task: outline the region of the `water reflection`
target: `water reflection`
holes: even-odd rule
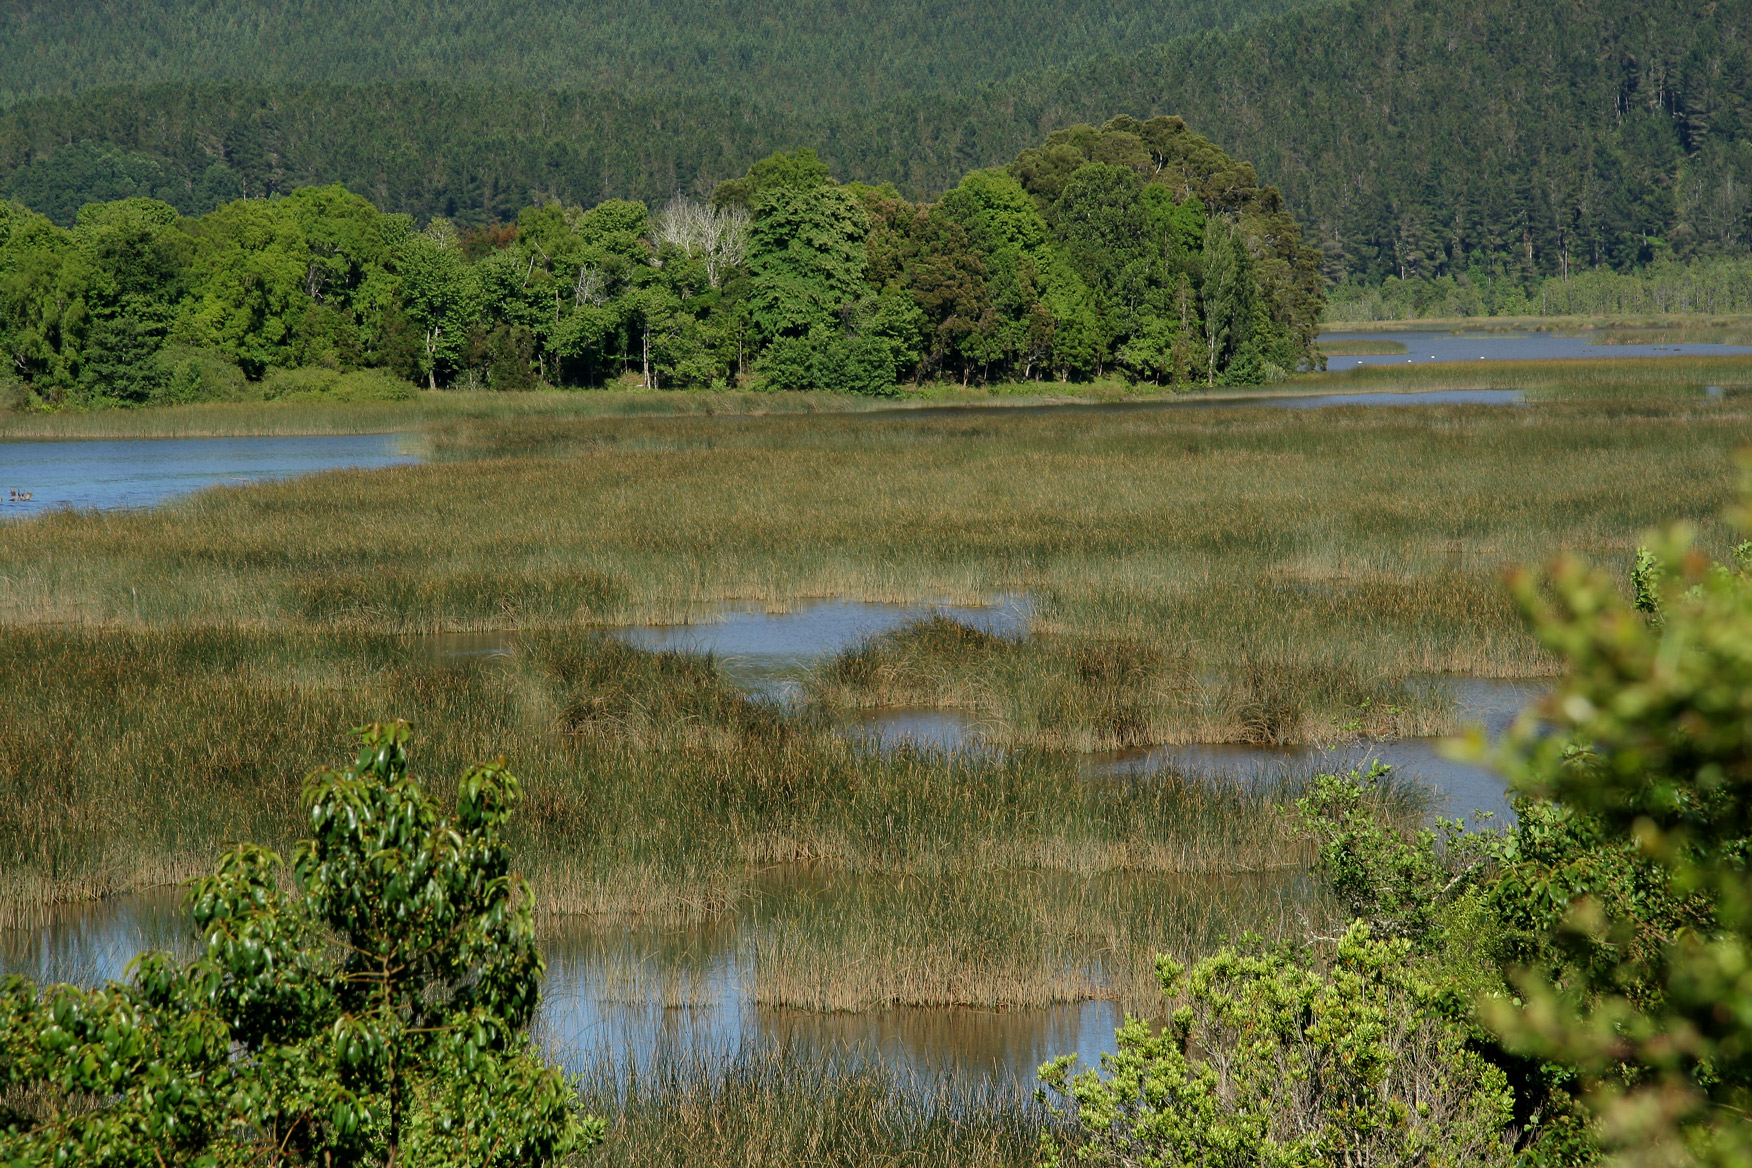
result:
[[[358,435],[0,442],[0,492],[28,492],[29,501],[0,503],[0,517],[20,517],[56,508],[107,509],[147,507],[214,485],[252,483],[341,468],[373,468],[419,461],[403,449],[403,437],[393,434]]]
[[[731,683],[761,698],[788,703],[802,698],[802,679],[820,660],[871,637],[936,613],[1001,636],[1024,635],[1031,611],[1026,597],[1007,594],[991,606],[911,606],[839,601],[807,603],[783,614],[750,607],[729,607],[719,622],[623,628],[614,634],[645,650],[711,653]],[[1512,818],[1501,779],[1490,768],[1443,757],[1438,739],[1406,739],[1319,746],[1179,745],[1090,754],[1083,757],[1088,774],[1140,777],[1171,769],[1191,776],[1274,784],[1286,777],[1367,767],[1374,760],[1393,766],[1403,778],[1429,785],[1438,795],[1434,813],[1481,824],[1475,813],[1488,812],[1501,824]],[[962,710],[923,708],[865,708],[843,712],[834,724],[848,739],[886,754],[904,748],[946,753],[994,753],[977,716]],[[1442,689],[1453,701],[1463,724],[1481,724],[1490,740],[1499,737],[1518,713],[1550,687],[1549,682],[1439,676],[1421,683]],[[515,652],[515,634],[507,631],[429,635],[417,639],[422,654],[434,660],[501,656]]]
[[[997,636],[1017,636],[1026,631],[1032,606],[1025,597],[1004,594],[985,606],[883,604],[842,600],[808,601],[786,612],[770,612],[763,606],[723,606],[708,623],[626,628],[617,633],[632,646],[651,651],[680,651],[713,655],[725,677],[741,688],[764,697],[788,701],[800,697],[802,674],[819,661],[868,639],[938,614]]]
[[[1305,746],[1285,747],[1198,744],[1089,756],[1089,767],[1094,774],[1145,775],[1171,767],[1189,774],[1270,782],[1287,776],[1346,771],[1376,761],[1393,766],[1401,776],[1429,785],[1439,797],[1434,812],[1445,817],[1466,819],[1471,826],[1495,826],[1513,821],[1501,777],[1492,768],[1445,758],[1433,738],[1346,744],[1336,747]],[[1481,725],[1488,739],[1497,740],[1521,711],[1551,688],[1550,681],[1467,678],[1430,679],[1426,684],[1439,685],[1451,694],[1463,723]],[[1494,821],[1479,821],[1478,812],[1489,813]]]
[[[1029,1086],[1040,1062],[1073,1051],[1090,1062],[1110,1048],[1121,1011],[1110,1001],[1090,1001],[1037,1009],[992,1010],[899,1008],[826,1014],[762,1007],[751,1000],[748,935],[764,914],[754,911],[701,927],[674,931],[606,929],[575,917],[546,922],[540,944],[549,969],[534,1033],[551,1057],[574,1072],[606,1063],[646,1070],[673,1059],[728,1058],[740,1051],[779,1043],[794,1049],[871,1054],[900,1070],[933,1075],[945,1072],[1008,1086]],[[141,950],[162,949],[192,959],[198,943],[174,889],[157,889],[129,896],[60,907],[37,928],[0,930],[0,975],[21,973],[41,983],[61,981],[92,985],[125,977],[128,964]],[[803,876],[791,884],[790,894],[814,894]]]
[[[89,985],[123,978],[132,959],[144,949],[167,950],[185,958],[194,956],[198,939],[188,917],[181,909],[181,890],[159,887],[123,897],[56,906],[45,913],[45,920],[34,928],[0,929],[0,974],[22,974],[40,983],[65,982]]]

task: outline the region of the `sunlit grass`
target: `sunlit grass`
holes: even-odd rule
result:
[[[1667,314],[1618,313],[1593,316],[1488,316],[1415,318],[1403,320],[1329,321],[1324,327],[1333,332],[1419,332],[1456,330],[1473,331],[1534,331],[1565,332],[1604,329],[1671,329],[1708,330],[1752,327],[1752,316],[1740,314],[1671,313]]]
[[[1323,340],[1319,342],[1319,350],[1327,356],[1399,355],[1408,352],[1404,343],[1387,339],[1373,340]]]
[[[616,1167],[681,1164],[706,1168],[792,1168],[797,1165],[860,1168],[873,1164],[902,1164],[924,1168],[1016,1168],[1037,1163],[1039,1140],[1050,1121],[1043,1110],[999,1087],[901,1071],[864,1056],[771,1046],[725,1057],[660,1055],[652,1066],[593,1062],[580,1083],[583,1109],[609,1119],[608,1138],[587,1162]]]
[[[1517,370],[1426,367],[1413,371],[1425,388],[1508,387],[1555,398],[1524,407],[1335,408],[1310,411],[1253,408],[718,417],[450,418],[425,429],[432,463],[211,491],[145,513],[53,514],[0,526],[0,622],[112,629],[175,626],[406,632],[508,628],[532,630],[710,618],[725,600],[786,606],[814,596],[897,602],[977,602],[1012,592],[1032,598],[1028,639],[978,656],[986,669],[924,651],[889,652],[865,684],[847,674],[822,694],[844,704],[914,700],[973,708],[1002,722],[1011,741],[1086,747],[1184,740],[1302,741],[1400,709],[1369,732],[1406,734],[1445,728],[1442,710],[1414,708],[1402,685],[1413,674],[1542,675],[1552,667],[1504,596],[1498,573],[1567,548],[1622,566],[1646,529],[1684,518],[1722,545],[1736,450],[1752,436],[1752,412],[1732,379],[1752,376],[1752,362],[1680,359],[1546,364]],[[1409,385],[1408,374],[1364,368],[1322,380],[1331,388]],[[1704,398],[1702,382],[1727,386],[1722,400]]]
[[[207,403],[139,409],[106,409],[90,411],[0,411],[0,440],[212,437],[376,433],[410,431],[437,420],[770,413],[844,412],[872,408],[873,400],[830,394],[788,393],[572,391],[547,391],[508,393],[452,391],[422,392],[414,399],[401,402],[324,403],[308,401]]]
[[[936,878],[982,872],[1221,872],[1283,869],[1308,858],[1279,794],[1187,783],[1170,774],[1146,784],[1083,777],[1075,759],[1019,754],[990,758],[862,751],[813,720],[740,697],[704,659],[644,654],[591,636],[530,634],[512,659],[432,660],[419,644],[388,635],[197,630],[7,630],[0,639],[0,807],[0,924],[27,920],[39,906],[183,880],[209,869],[220,849],[245,838],[283,849],[303,832],[299,789],[310,768],[345,758],[348,728],[364,720],[406,717],[418,727],[417,772],[442,794],[469,761],[505,755],[525,783],[527,805],[515,820],[518,865],[533,881],[542,913],[698,922],[745,903],[757,869],[808,862],[836,871]]]

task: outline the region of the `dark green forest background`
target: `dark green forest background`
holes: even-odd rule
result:
[[[890,181],[910,197],[934,196],[974,168],[1002,163],[1063,125],[1172,112],[1281,189],[1332,279],[1449,278],[1520,283],[1599,266],[1629,271],[1658,261],[1746,255],[1752,231],[1752,0],[1555,0],[1354,0],[1342,4],[1208,3],[1162,11],[1137,3],[932,4],[924,0],[800,7],[774,0],[721,7],[678,0],[599,11],[575,4],[351,5],[340,19],[311,3],[269,6],[257,0],[148,5],[23,3],[0,16],[0,91],[15,98],[0,114],[0,191],[66,225],[85,201],[147,194],[197,214],[228,200],[339,181],[385,210],[472,224],[511,220],[524,205],[707,193],[769,152],[811,146],[846,180]]]

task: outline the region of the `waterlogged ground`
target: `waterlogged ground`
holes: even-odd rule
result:
[[[1089,1060],[1109,1045],[1121,1008],[1107,999],[1001,1011],[923,1008],[829,1011],[775,1007],[758,945],[787,914],[846,915],[866,892],[858,877],[826,878],[804,870],[768,873],[758,894],[730,916],[700,926],[604,929],[577,918],[545,920],[543,946],[551,970],[538,1032],[555,1056],[577,1070],[605,1058],[635,1063],[670,1054],[724,1054],[768,1040],[824,1049],[859,1048],[911,1069],[988,1075],[1026,1088],[1040,1061],[1072,1051]],[[217,483],[279,477],[342,466],[374,466],[409,460],[390,435],[347,438],[204,439],[0,444],[0,515],[58,506],[137,508]],[[940,614],[998,636],[1022,636],[1031,616],[1026,597],[1008,596],[987,607],[874,605],[835,600],[805,604],[783,613],[731,605],[692,625],[622,629],[618,634],[638,648],[710,653],[731,682],[770,701],[796,702],[810,670],[833,654],[927,616]],[[1085,757],[1086,768],[1119,782],[1145,782],[1165,769],[1271,783],[1284,773],[1346,768],[1377,759],[1437,788],[1443,815],[1505,810],[1501,785],[1488,769],[1443,758],[1432,740],[1400,740],[1318,748],[1168,747]],[[133,956],[146,947],[192,952],[193,942],[173,891],[164,890],[64,909],[36,928],[0,931],[0,970],[47,980],[99,981],[122,975]],[[977,724],[951,711],[889,709],[848,713],[839,729],[878,750],[919,747],[950,752],[986,752]],[[1431,678],[1426,684],[1446,687],[1461,712],[1495,734],[1543,687],[1534,683]],[[1514,391],[1471,391],[1460,394],[1338,394],[1277,400],[1286,409],[1351,404],[1390,406],[1455,401],[1507,404],[1520,400]],[[433,659],[517,653],[515,633],[478,633],[420,639],[420,651]],[[1181,877],[1172,906],[1227,903],[1237,894],[1232,877]],[[27,504],[5,504],[8,490],[32,493]],[[1598,355],[1637,355],[1623,345]],[[1286,905],[1306,892],[1282,889]],[[1416,334],[1401,334],[1416,355]]]
[[[1007,594],[988,606],[872,604],[841,600],[812,602],[778,613],[761,607],[725,606],[711,619],[688,625],[638,626],[616,631],[627,643],[648,650],[711,654],[725,677],[733,684],[762,699],[790,704],[802,699],[807,673],[821,662],[868,639],[931,616],[943,616],[996,636],[1015,637],[1026,633],[1031,607],[1027,597]],[[1393,767],[1399,776],[1434,789],[1434,813],[1488,828],[1511,816],[1502,782],[1488,766],[1447,757],[1441,740],[1410,738],[1301,746],[1187,745],[1085,755],[1086,768],[1093,774],[1138,777],[1167,772],[1270,786],[1286,776],[1365,769],[1377,762]],[[949,752],[989,752],[977,719],[959,710],[867,708],[846,712],[835,722],[841,732],[878,750],[912,747]],[[1548,682],[1439,676],[1420,683],[1448,695],[1464,725],[1480,725],[1491,741],[1500,737],[1517,715],[1550,687]],[[453,633],[419,639],[422,652],[436,659],[515,653],[515,633]]]
[[[1406,347],[1404,353],[1328,356],[1328,370],[1341,371],[1365,365],[1397,365],[1454,362],[1605,359],[1643,357],[1752,355],[1752,346],[1719,343],[1685,342],[1655,343],[1606,331],[1581,331],[1570,333],[1553,333],[1522,330],[1467,330],[1458,332],[1415,331],[1367,332],[1323,332],[1319,342],[1396,342]]]
[[[1027,1091],[1041,1062],[1071,1052],[1092,1066],[1108,1050],[1124,1012],[1114,1000],[1084,1000],[1046,1007],[1005,1009],[917,1008],[823,1011],[761,1005],[760,939],[801,911],[833,913],[836,903],[857,900],[861,877],[825,878],[805,868],[768,873],[758,896],[733,915],[695,927],[603,928],[581,918],[544,918],[539,939],[548,971],[534,1034],[553,1058],[575,1072],[608,1062],[645,1068],[674,1059],[719,1058],[771,1043],[795,1050],[872,1055],[899,1069],[931,1076],[945,1073]],[[37,980],[94,984],[124,977],[130,961],[143,950],[165,950],[185,959],[195,956],[197,941],[174,888],[64,907],[36,928],[0,931],[0,975],[19,973]],[[1178,894],[1203,899],[1228,897],[1236,880],[1281,881],[1282,877],[1176,877]]]
[[[245,484],[344,468],[372,468],[418,461],[404,450],[404,439],[394,434],[355,435],[0,442],[0,517],[21,517],[57,508],[112,509],[147,507],[211,486]]]

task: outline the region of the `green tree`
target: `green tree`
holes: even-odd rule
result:
[[[854,195],[834,185],[810,188],[773,187],[763,192],[755,202],[749,238],[748,267],[750,273],[749,304],[753,320],[766,337],[803,336],[818,328],[836,328],[840,311],[864,292],[865,242],[870,224]]]
[[[1653,559],[1671,570],[1645,574],[1644,587],[1658,592],[1658,621],[1622,595],[1615,581],[1569,557],[1542,575],[1518,575],[1514,591],[1542,639],[1568,666],[1560,690],[1506,744],[1500,760],[1525,801],[1523,840],[1503,874],[1499,904],[1508,923],[1515,991],[1486,1000],[1482,1012],[1509,1050],[1575,1070],[1599,1121],[1598,1136],[1621,1163],[1741,1163],[1752,1155],[1746,1116],[1752,1105],[1752,892],[1746,879],[1752,812],[1752,583],[1736,569],[1711,564],[1693,549],[1691,530],[1680,527],[1652,545]]]
[[[441,371],[447,375],[461,365],[468,332],[475,315],[475,288],[456,245],[429,232],[410,236],[399,244],[394,258],[399,306],[419,335],[421,363],[429,389],[436,389]]]

